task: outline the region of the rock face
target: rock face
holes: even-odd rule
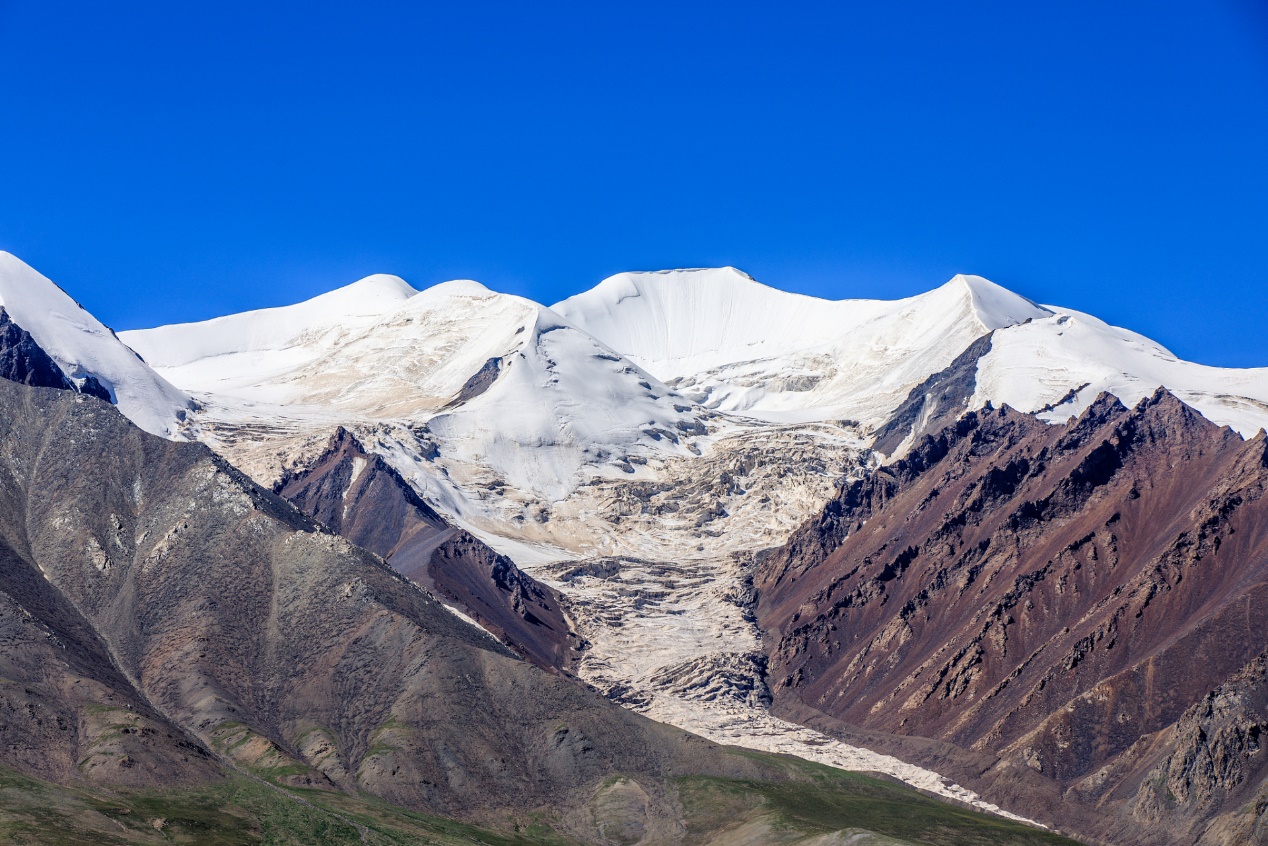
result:
[[[1268,643],[1268,444],[1263,434],[1248,441],[1211,423],[1161,389],[1130,410],[1105,394],[1067,426],[1051,426],[1007,408],[970,413],[916,445],[905,458],[843,488],[825,510],[762,561],[755,576],[758,620],[766,632],[773,694],[862,727],[941,740],[1027,767],[1060,785],[1069,799],[1099,804],[1115,818],[1090,834],[1120,842],[1193,842],[1202,822],[1265,782],[1265,757],[1259,746],[1256,664]]]
[[[92,375],[88,375],[78,384],[69,379],[53,359],[39,346],[28,332],[12,320],[4,307],[0,305],[0,378],[36,387],[47,387],[80,392],[109,402],[113,401],[111,396]]]
[[[1146,775],[1132,808],[1134,817],[1148,824],[1164,824],[1177,814],[1202,820],[1217,813],[1203,833],[1202,844],[1268,842],[1268,782],[1264,777],[1268,767],[1268,654],[1264,651],[1232,678],[1191,707],[1169,732],[1169,754]]]
[[[878,429],[872,448],[886,456],[893,456],[905,445],[918,441],[925,434],[939,430],[954,422],[967,410],[977,388],[976,374],[979,361],[990,352],[993,331],[976,340],[945,369],[935,373],[913,388],[906,399],[894,412],[886,423]]]
[[[568,678],[541,672],[441,607],[436,600],[371,554],[328,532],[286,501],[257,486],[203,446],[170,442],[141,432],[108,404],[63,390],[36,389],[0,379],[0,663],[1,763],[43,778],[153,784],[212,778],[229,766],[293,784],[366,792],[420,810],[470,818],[493,812],[582,809],[605,778],[619,772],[648,792],[649,816],[656,816],[670,774],[761,775],[763,766],[624,710]]]
[[[325,450],[306,466],[288,470],[273,489],[310,516],[352,542],[385,558],[396,570],[433,593],[455,604],[523,657],[544,668],[563,669],[572,663],[580,645],[564,614],[558,593],[524,574],[508,557],[500,555],[468,532],[453,526],[426,504],[405,480],[377,454],[368,453],[353,435],[340,426]]]

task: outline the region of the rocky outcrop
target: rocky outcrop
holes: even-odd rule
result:
[[[566,669],[573,661],[582,643],[569,626],[558,594],[525,574],[507,557],[499,554],[468,532],[453,526],[423,501],[410,485],[379,455],[367,452],[355,436],[340,426],[322,452],[308,464],[288,470],[274,486],[274,491],[338,534],[384,558],[394,569],[462,610],[523,657],[545,669]]]
[[[1239,823],[1262,838],[1268,835],[1268,805],[1263,794],[1268,787],[1268,651],[1256,657],[1236,675],[1193,705],[1166,734],[1166,748],[1170,750],[1162,762],[1147,773],[1133,803],[1133,816],[1149,825],[1166,824],[1178,816],[1207,823],[1203,843],[1227,842],[1222,833]],[[1226,812],[1208,823],[1208,819],[1220,810]],[[1243,842],[1257,842],[1248,837]]]
[[[916,444],[905,457],[842,489],[824,511],[763,559],[755,578],[758,620],[766,632],[773,692],[852,725],[945,741],[1022,766],[1057,783],[1071,800],[1101,806],[1117,819],[1091,834],[1131,843],[1133,826],[1149,842],[1192,842],[1191,827],[1223,805],[1232,760],[1253,761],[1249,723],[1205,751],[1169,730],[1268,647],[1268,467],[1265,435],[1248,441],[1207,421],[1163,390],[1129,410],[1105,395],[1068,426],[1051,426],[1007,408],[973,412]],[[1182,787],[1173,807],[1136,793],[1168,748],[1181,755],[1158,784],[1206,769],[1227,774]],[[1262,771],[1246,762],[1251,791],[1263,780]]]
[[[81,383],[76,383],[67,377],[53,359],[39,346],[28,332],[12,320],[4,307],[0,305],[0,378],[35,387],[45,387],[73,391],[96,397],[107,402],[113,402],[111,394],[91,375],[85,377]]]
[[[977,363],[991,351],[993,331],[972,342],[947,368],[929,376],[925,381],[913,388],[906,399],[894,412],[886,423],[877,431],[873,446],[876,451],[887,456],[895,455],[905,445],[918,442],[925,434],[938,431],[955,422],[968,408],[977,386]]]
[[[470,377],[466,381],[455,398],[446,407],[456,407],[460,406],[484,393],[497,379],[501,372],[503,363],[501,358],[495,357],[487,360],[484,365]]]

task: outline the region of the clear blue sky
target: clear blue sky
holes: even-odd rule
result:
[[[123,329],[296,301],[377,271],[397,273],[419,287],[461,276],[550,303],[619,270],[733,264],[776,286],[826,296],[904,296],[934,287],[959,271],[982,274],[1033,298],[1079,308],[1150,335],[1186,357],[1221,365],[1268,365],[1268,4],[1260,0],[1113,2],[762,3],[188,2],[0,0],[0,244],[55,279],[108,323]]]

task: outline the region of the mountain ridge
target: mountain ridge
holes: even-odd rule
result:
[[[178,437],[180,425],[193,407],[190,397],[157,374],[111,330],[86,311],[57,285],[8,252],[0,251],[0,304],[14,323],[21,327],[58,366],[67,379],[82,387],[91,377],[97,392],[105,394],[140,426],[153,434]]]
[[[1079,767],[1108,767],[1104,785],[1126,785],[1147,771],[1112,729],[1064,754],[1051,738],[1101,724],[1045,721],[1060,681],[1082,680],[1096,663],[1084,658],[1052,677],[1032,707],[996,714],[1009,695],[932,701],[918,724],[870,726],[866,714],[816,714],[788,698],[806,686],[781,671],[798,653],[761,653],[773,641],[758,629],[770,620],[769,550],[790,543],[807,552],[802,526],[859,484],[884,501],[920,474],[889,489],[894,474],[939,464],[928,440],[1002,413],[1019,434],[998,440],[1002,456],[1038,466],[1024,450],[1078,426],[1108,426],[1171,384],[1166,414],[1143,428],[1158,444],[1187,432],[1197,443],[1214,443],[1215,422],[1235,423],[1197,464],[1258,445],[1240,435],[1268,415],[1267,370],[1217,371],[1183,362],[1147,339],[1073,311],[1034,303],[980,278],[960,276],[925,294],[899,301],[822,301],[777,291],[727,268],[623,275],[552,309],[463,281],[417,291],[394,277],[370,277],[318,302],[122,336],[198,402],[178,435],[203,442],[265,487],[297,483],[292,493],[313,515],[391,556],[421,521],[420,560],[450,533],[469,532],[470,542],[440,565],[473,577],[449,594],[512,647],[554,666],[563,643],[534,643],[535,625],[559,603],[576,638],[590,647],[573,655],[577,677],[634,709],[728,743],[790,753],[836,766],[871,769],[977,806],[1063,824],[1063,808],[1088,836],[1114,843],[1122,802],[1102,817],[1094,783],[1075,799],[1071,780],[1094,778]],[[1218,685],[1246,654],[1229,646],[1156,714],[1129,714],[1127,725],[1148,724],[1157,744],[1176,719],[1175,765],[1157,777],[1186,789],[1171,770],[1190,761],[1227,761],[1185,741],[1211,729],[1237,733],[1257,719],[1253,708],[1183,717],[1184,706],[1207,685]],[[908,544],[887,552],[869,591],[903,586],[902,574],[931,560]],[[1173,452],[1150,446],[1125,455],[1162,476]],[[381,536],[370,517],[380,508],[404,518],[400,537]],[[1004,460],[985,487],[1002,496],[1022,465]],[[1209,515],[1196,506],[1167,523],[1197,534]],[[1079,442],[1095,477],[1117,453]],[[876,607],[854,604],[849,625],[861,635]],[[1113,667],[1109,685],[1126,692],[1134,683],[1130,667]],[[327,447],[340,430],[358,445],[334,457]],[[1141,801],[1148,826],[1167,825],[1155,802]],[[986,671],[971,666],[947,672],[967,685]],[[1204,799],[1181,815],[1194,822],[1216,806]],[[867,731],[838,731],[832,718],[859,720]],[[821,537],[824,559],[850,538]],[[1185,606],[1179,618],[1202,624],[1206,611]],[[1007,768],[1021,766],[1034,776],[1008,784]],[[938,625],[957,626],[953,601]],[[1057,543],[1060,522],[1043,530]],[[1065,649],[1066,633],[1048,639]]]
[[[1211,815],[1233,810],[1245,782],[1252,790],[1268,779],[1268,761],[1253,742],[1235,752],[1245,775],[1210,789],[1176,815],[1145,800],[1143,786],[1188,708],[1241,672],[1265,647],[1268,552],[1261,513],[1268,502],[1268,434],[1244,441],[1161,389],[1131,408],[1104,393],[1076,420],[1055,427],[1006,407],[972,412],[919,442],[907,456],[844,488],[825,509],[762,560],[754,579],[758,618],[768,637],[773,691],[849,723],[883,731],[929,737],[990,753],[1053,779],[1077,799],[1106,807],[1120,819],[1108,842],[1136,842],[1131,827],[1149,822],[1143,843],[1200,836]],[[1202,759],[1201,746],[1182,755]]]

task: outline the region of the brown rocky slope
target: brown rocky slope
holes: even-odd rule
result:
[[[758,618],[766,633],[775,698],[863,728],[938,739],[1032,771],[1055,783],[1068,803],[1100,811],[1079,833],[1102,842],[1126,843],[1230,842],[1228,813],[1254,827],[1268,770],[1268,754],[1261,746],[1264,676],[1255,670],[1268,641],[1268,437],[1246,440],[1206,420],[1163,390],[1129,410],[1106,395],[1069,425],[1053,426],[1006,408],[972,413],[919,443],[902,459],[843,489],[821,514],[763,560],[755,576]],[[1214,733],[1199,705],[1235,679],[1241,710],[1226,708]]]
[[[568,623],[558,593],[523,573],[509,558],[499,554],[468,532],[453,526],[422,500],[409,484],[377,454],[367,453],[355,436],[340,426],[322,452],[304,466],[289,468],[272,489],[336,533],[384,558],[393,568],[433,593],[454,604],[523,657],[546,669],[566,668],[576,656],[580,642]]]

